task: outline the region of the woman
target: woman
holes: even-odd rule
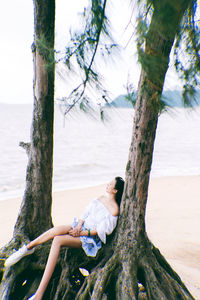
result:
[[[111,234],[115,227],[116,227],[120,204],[124,186],[124,181],[121,177],[117,177],[107,184],[106,189],[107,194],[96,199],[95,199],[89,204],[79,220],[75,219],[72,225],[73,226],[65,225],[54,227],[45,232],[27,245],[25,245],[7,259],[4,266],[8,267],[18,262],[23,257],[33,253],[36,246],[41,244],[53,238],[53,240],[46,267],[40,284],[35,294],[29,299],[34,300],[41,300],[49,282],[56,265],[61,246],[73,248],[82,248],[88,256],[96,256],[97,252],[101,247],[101,242],[106,243],[106,235]]]

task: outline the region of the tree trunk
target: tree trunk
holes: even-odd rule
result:
[[[34,80],[33,84],[34,92],[34,107],[31,134],[31,141],[28,153],[28,162],[26,178],[26,187],[17,221],[14,230],[13,240],[5,247],[1,251],[2,256],[6,257],[11,253],[13,248],[19,248],[23,243],[33,239],[40,234],[52,226],[51,212],[52,200],[52,181],[53,159],[53,131],[54,109],[54,40],[55,6],[55,0],[34,0],[34,25],[35,29],[34,42],[32,46],[34,69]],[[14,266],[15,272],[6,271],[0,287],[0,299],[24,299],[25,293],[30,285],[28,278],[32,277],[36,270],[41,269],[40,265],[44,259],[44,257],[37,262],[33,262],[34,265],[27,265],[27,262]],[[39,283],[40,277],[36,276],[35,282]],[[22,284],[26,279],[26,283],[22,289]]]
[[[26,187],[20,212],[15,226],[14,235],[18,236],[19,233],[25,235],[31,240],[43,232],[52,225],[51,215],[52,193],[53,148],[53,131],[54,109],[54,60],[53,62],[54,41],[55,4],[53,0],[34,0],[35,32],[34,42],[32,46],[34,67],[34,80],[33,84],[34,92],[34,105],[33,118],[31,132],[31,142],[29,154],[29,159],[27,168]]]

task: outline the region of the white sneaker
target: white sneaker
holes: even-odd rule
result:
[[[7,268],[15,264],[22,258],[25,256],[29,255],[33,253],[35,249],[33,248],[29,250],[25,244],[24,246],[19,249],[19,250],[15,252],[9,257],[7,259],[4,264],[6,268]]]
[[[34,300],[35,298],[35,294],[33,295],[32,296],[27,299],[29,300]]]

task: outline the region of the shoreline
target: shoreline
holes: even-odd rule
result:
[[[194,297],[200,300],[200,281],[199,283],[200,273],[199,257],[200,249],[200,237],[199,233],[200,223],[200,206],[199,202],[200,196],[200,175],[194,175],[192,176],[184,176],[151,178],[150,181],[147,205],[146,214],[146,227],[149,238],[160,251],[179,275]],[[105,184],[100,185],[66,190],[62,190],[53,192],[52,217],[54,225],[58,225],[71,223],[74,217],[79,217],[85,207],[91,200],[104,192]],[[11,238],[21,202],[21,197],[0,201],[0,246],[5,245]]]
[[[104,185],[107,183],[103,182],[96,182],[98,183],[84,184],[79,186],[75,186],[69,187],[68,188],[64,187],[64,185],[63,183],[63,187],[57,187],[54,189],[53,190],[52,194],[54,194],[58,192],[70,191],[73,190],[85,189],[102,185]],[[11,200],[13,199],[22,198],[24,193],[25,187],[17,190],[14,190],[6,192],[0,192],[0,202],[3,201]]]
[[[64,187],[64,185],[63,183],[63,187],[58,187],[54,188],[52,194],[55,194],[61,192],[83,189],[91,188],[99,186],[102,186],[106,184],[106,182],[95,182],[97,183],[85,184],[79,186],[67,187],[69,188]],[[25,187],[18,190],[13,190],[6,192],[0,192],[0,204],[1,202],[1,201],[5,201],[15,199],[22,198],[24,193]],[[196,174],[182,175],[172,175],[154,176],[149,180],[154,180],[164,178],[173,178],[196,177],[200,177],[200,173]]]

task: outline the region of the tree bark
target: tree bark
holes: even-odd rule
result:
[[[55,7],[55,0],[34,0],[34,42],[32,46],[34,69],[33,91],[34,93],[34,107],[31,131],[31,140],[28,153],[28,161],[26,177],[26,186],[20,210],[15,227],[12,241],[5,247],[1,251],[1,256],[6,257],[12,252],[13,248],[18,249],[22,244],[31,240],[52,226],[51,212],[52,200],[52,181],[53,159],[53,131],[54,109],[54,41]],[[45,257],[27,265],[27,260],[13,267],[16,272],[6,271],[0,286],[0,299],[26,299],[25,295],[28,287],[39,282],[41,274],[33,279],[33,274],[35,274],[36,270],[40,270],[45,258],[47,254],[45,250],[43,250]],[[3,269],[1,265],[1,274],[3,274]],[[26,283],[22,288],[22,282]],[[35,257],[38,257],[36,252]]]
[[[53,131],[54,109],[54,59],[53,55],[54,47],[54,34],[55,12],[55,0],[34,0],[34,19],[35,31],[34,42],[32,46],[34,67],[34,80],[33,84],[34,92],[34,105],[33,118],[31,132],[31,142],[29,154],[29,159],[27,168],[26,187],[21,208],[15,227],[14,236],[21,234],[25,235],[31,240],[43,232],[48,228],[52,226],[51,214],[52,194],[52,181],[53,159]]]

